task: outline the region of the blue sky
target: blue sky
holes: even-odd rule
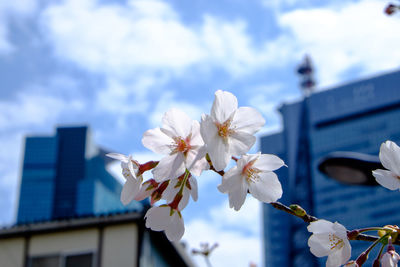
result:
[[[24,135],[53,134],[55,126],[90,124],[96,143],[113,151],[132,155],[140,161],[157,158],[140,144],[143,131],[159,126],[163,113],[171,107],[181,108],[194,119],[199,119],[202,113],[209,113],[216,89],[229,90],[238,97],[240,106],[252,106],[258,108],[266,120],[266,125],[259,135],[279,130],[280,119],[276,109],[281,103],[299,98],[298,81],[294,71],[305,53],[310,54],[316,68],[316,78],[319,90],[397,68],[400,61],[399,37],[400,19],[382,14],[387,1],[372,0],[334,1],[304,0],[220,0],[216,1],[140,0],[74,0],[68,1],[30,0],[1,1],[0,6],[0,145],[0,224],[11,224],[14,218],[23,148]],[[200,190],[198,203],[190,203],[184,214],[186,229],[184,240],[192,247],[199,247],[200,242],[219,242],[220,246],[210,258],[216,266],[246,266],[251,261],[261,264],[260,211],[258,203],[249,197],[245,205],[239,213],[228,210],[227,197],[219,193],[216,188],[220,181],[218,176],[208,173],[198,179]],[[111,171],[118,172],[116,164]]]

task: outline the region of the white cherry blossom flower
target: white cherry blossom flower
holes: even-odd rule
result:
[[[350,259],[351,253],[351,248],[350,243],[347,237],[347,232],[346,228],[342,225],[336,222],[334,223],[322,219],[309,223],[311,224],[307,227],[308,231],[313,233],[308,241],[308,245],[311,251],[315,256],[320,257],[328,256],[326,264],[327,267],[335,267],[340,266],[344,264]]]
[[[145,215],[146,221],[145,226],[155,231],[164,231],[167,237],[171,241],[177,241],[181,239],[185,231],[183,219],[181,213],[177,210],[168,205],[164,205],[160,206],[155,206],[149,209]]]
[[[178,210],[183,210],[187,205],[189,201],[189,197],[192,196],[193,201],[197,201],[198,197],[198,187],[196,178],[190,175],[185,184],[186,185],[182,185],[183,181],[183,176],[179,177],[180,178],[170,180],[170,182],[168,186],[164,192],[162,198],[169,202],[173,201],[180,190],[181,186],[183,186],[182,197],[180,200],[178,207]]]
[[[208,165],[205,157],[204,143],[200,134],[200,126],[199,122],[190,119],[184,112],[177,109],[171,109],[165,113],[162,122],[162,127],[149,130],[144,133],[142,141],[144,146],[156,153],[162,154],[166,154],[152,171],[154,178],[157,182],[176,178],[183,174],[187,168],[192,173],[198,177]]]
[[[277,156],[269,154],[259,154],[244,155],[237,161],[237,165],[224,174],[221,185],[217,188],[223,193],[228,193],[230,207],[239,210],[245,201],[248,190],[256,199],[267,203],[274,202],[282,196],[282,188],[277,176],[273,171],[285,165],[284,162]]]
[[[398,266],[398,262],[400,259],[400,257],[398,253],[397,253],[393,250],[389,250],[382,256],[381,261],[381,266],[384,267],[396,267]]]
[[[142,175],[138,175],[139,165],[136,161],[133,160],[131,155],[127,157],[127,156],[121,154],[115,153],[108,153],[107,156],[121,161],[122,174],[126,180],[121,193],[121,202],[125,205],[129,204],[133,200],[134,200],[138,193],[140,188],[143,181]]]
[[[372,172],[377,182],[384,187],[389,188],[387,189],[393,190],[400,189],[400,148],[393,141],[387,141],[381,145],[380,150],[379,157],[382,164],[387,170],[379,169],[375,170]]]
[[[252,135],[257,132],[265,123],[265,121],[257,110],[249,107],[242,107],[238,108],[238,102],[236,97],[229,92],[218,90],[215,94],[215,98],[210,115],[203,114],[201,124],[201,134],[206,145],[207,150],[214,167],[218,171],[223,170],[227,165],[230,159],[233,155],[240,156],[246,154],[255,143],[256,137]]]

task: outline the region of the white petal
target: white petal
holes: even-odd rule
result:
[[[190,193],[191,195],[193,200],[196,201],[197,201],[198,197],[198,188],[197,179],[194,177],[190,177],[189,180],[191,188]]]
[[[223,123],[228,120],[231,116],[236,110],[238,106],[237,98],[231,93],[230,92],[218,90],[215,94],[215,98],[211,111],[211,117],[213,118],[220,123]]]
[[[396,177],[394,177],[394,174],[390,171],[379,169],[372,171],[372,173],[378,183],[384,187],[389,189],[391,190],[395,190],[400,189],[400,180]]]
[[[209,144],[213,139],[220,138],[218,134],[218,130],[213,120],[209,115],[203,114],[202,117],[200,127],[200,132],[205,144]]]
[[[151,208],[147,211],[145,216],[146,220],[146,227],[151,229],[155,231],[162,231],[166,229],[166,228],[170,223],[171,219],[170,214],[170,210],[171,210],[169,206],[162,206],[158,207],[153,207]]]
[[[248,133],[235,131],[235,132],[230,135],[229,138],[229,153],[232,155],[242,155],[247,153],[251,148],[254,144],[256,140],[256,137]]]
[[[229,146],[222,138],[218,137],[218,138],[211,140],[211,142],[207,144],[207,150],[209,154],[211,161],[213,164],[214,168],[218,171],[225,169],[231,158],[232,154],[229,153]]]
[[[182,111],[178,109],[172,108],[166,112],[162,120],[163,126],[162,128],[172,133],[173,133],[174,136],[169,136],[172,137],[180,137],[185,138],[190,134],[191,130],[192,123],[192,119],[189,117]]]
[[[320,219],[319,220],[312,222],[311,222],[307,228],[308,231],[314,233],[314,234],[323,233],[333,233],[334,231],[333,226],[335,225],[331,222],[326,220]]]
[[[337,222],[336,221],[333,225],[334,234],[340,238],[344,240],[347,240],[347,229],[341,224]]]
[[[222,193],[227,193],[231,191],[237,191],[239,188],[242,182],[241,180],[243,179],[241,173],[241,169],[240,169],[236,166],[235,166],[225,173],[222,179],[222,183],[218,186],[218,190]]]
[[[234,191],[229,191],[228,195],[229,197],[229,202],[231,209],[232,207],[237,211],[241,208],[245,201],[247,194],[248,187],[243,184],[244,183],[240,183],[238,188]]]
[[[162,199],[164,199],[168,202],[172,202],[176,195],[179,191],[180,188],[176,186],[179,181],[177,180],[179,179],[171,179],[167,187],[162,194]]]
[[[311,253],[317,257],[323,257],[328,255],[332,252],[331,251],[329,244],[329,238],[328,234],[312,234],[308,240],[308,245],[310,248]]]
[[[140,183],[136,180],[127,179],[125,183],[121,192],[121,196],[120,199],[124,206],[130,203],[135,197],[139,190]]]
[[[106,156],[120,161],[126,163],[128,162],[128,157],[122,154],[116,153],[107,153]]]
[[[185,172],[184,161],[184,156],[180,153],[176,153],[171,155],[166,156],[159,161],[158,165],[154,168],[152,172],[156,181],[159,182],[169,179],[173,179],[178,177],[184,173]]]
[[[178,210],[182,210],[186,207],[189,202],[190,194],[189,190],[183,190],[183,194],[182,198],[179,203],[178,206]]]
[[[379,157],[383,166],[387,169],[390,170],[395,173],[395,174],[400,176],[400,148],[394,142],[390,141],[387,141],[381,145],[380,150]]]
[[[277,155],[267,154],[261,154],[255,162],[253,166],[262,171],[273,171],[285,165],[283,160],[276,156]]]
[[[183,235],[185,230],[184,225],[183,219],[180,217],[177,211],[176,210],[172,216],[172,219],[170,223],[165,231],[165,233],[167,237],[171,242],[178,241],[182,238]]]
[[[341,266],[347,262],[350,258],[351,254],[351,248],[349,244],[345,244],[343,248],[335,250],[333,250],[333,251],[328,257],[326,264],[327,267],[337,267]]]
[[[283,191],[280,183],[275,173],[271,172],[266,173],[261,173],[259,177],[261,178],[255,182],[250,182],[249,186],[249,190],[252,195],[257,199],[263,202],[268,203],[277,201],[282,195]]]
[[[170,146],[175,143],[173,139],[172,139],[160,130],[160,128],[154,128],[156,129],[151,129],[147,131],[143,134],[142,143],[145,147],[151,150],[156,153],[163,154],[169,154],[172,150]]]
[[[191,140],[190,142],[191,146],[203,146],[204,144],[204,142],[201,136],[200,129],[200,123],[197,121],[193,120],[192,122],[191,135]]]
[[[252,134],[256,133],[265,123],[265,121],[262,116],[256,109],[249,107],[240,107],[235,113],[233,118],[232,125],[233,126],[234,126],[236,130]]]
[[[208,169],[209,166],[207,161],[205,158],[206,152],[206,148],[202,147],[199,151],[191,150],[187,153],[186,158],[185,165],[188,170],[194,175],[198,177],[199,176],[201,175],[202,171]]]

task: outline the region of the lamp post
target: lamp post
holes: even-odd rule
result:
[[[372,174],[372,170],[379,169],[384,169],[377,156],[374,156],[366,154],[353,152],[332,152],[320,160],[318,167],[319,171],[320,171],[329,177],[334,179],[342,183],[353,185],[365,185],[374,186],[378,184]]]

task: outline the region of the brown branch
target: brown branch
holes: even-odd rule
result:
[[[313,222],[318,220],[319,219],[315,217],[307,214],[306,212],[303,216],[303,214],[299,214],[289,207],[279,202],[271,202],[270,205],[279,210],[281,210],[292,215],[297,217],[303,220],[304,222],[309,223]],[[380,237],[369,235],[363,234],[359,234],[353,238],[350,239],[353,240],[359,240],[363,241],[374,242],[380,238]],[[398,239],[392,244],[399,245],[400,245],[400,240]],[[348,233],[351,231],[347,231]]]

